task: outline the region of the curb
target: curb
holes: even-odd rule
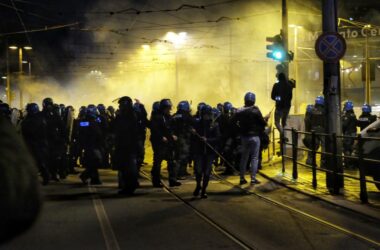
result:
[[[380,224],[380,218],[378,218],[368,214],[340,204],[336,203],[332,201],[313,194],[298,189],[287,185],[281,181],[275,179],[265,174],[260,171],[258,174],[259,174],[263,177],[277,184],[289,189],[290,190],[300,193],[313,198],[327,203],[332,205],[346,210],[351,212],[359,214],[364,217],[366,217],[377,222],[378,220]]]

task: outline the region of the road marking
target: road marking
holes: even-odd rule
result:
[[[100,224],[103,236],[105,241],[106,247],[107,250],[120,250],[120,247],[117,240],[109,219],[106,212],[102,201],[97,193],[97,189],[94,187],[88,186],[89,190],[92,195],[93,204],[97,215],[98,220]]]

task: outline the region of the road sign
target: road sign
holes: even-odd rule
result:
[[[345,55],[346,49],[346,42],[344,38],[339,33],[331,32],[326,32],[321,35],[317,40],[315,46],[315,50],[319,58],[325,62],[330,63],[337,63]]]

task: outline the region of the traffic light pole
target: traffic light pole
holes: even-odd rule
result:
[[[281,34],[283,39],[284,49],[287,53],[289,51],[288,48],[288,6],[288,0],[282,0],[282,34]],[[283,63],[285,67],[284,70],[284,72],[288,78],[289,76],[289,63],[290,62],[286,61]]]
[[[323,68],[324,70],[324,90],[323,90],[326,102],[326,133],[331,136],[326,136],[325,145],[325,149],[327,153],[333,153],[336,146],[337,151],[337,155],[341,155],[342,147],[339,139],[337,140],[337,145],[334,145],[336,142],[333,140],[332,135],[340,136],[342,134],[340,107],[341,100],[340,99],[341,94],[340,91],[340,66],[339,62],[331,63],[324,62]],[[339,189],[343,187],[343,177],[336,174],[337,173],[343,173],[341,158],[336,159],[330,155],[326,157],[326,168],[334,173],[326,172],[326,185],[332,194],[339,194]],[[337,5],[337,0],[322,0],[323,31],[324,33],[329,32],[338,32]]]

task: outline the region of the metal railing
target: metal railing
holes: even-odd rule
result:
[[[378,141],[380,146],[380,138],[370,137],[362,137],[360,134],[356,136],[338,136],[335,134],[316,133],[315,131],[310,132],[298,131],[295,129],[285,129],[285,131],[291,132],[291,143],[281,141],[282,168],[283,174],[285,171],[285,160],[288,159],[292,161],[292,176],[294,180],[298,180],[298,165],[302,166],[312,170],[312,186],[315,190],[318,184],[317,175],[317,171],[333,174],[336,177],[340,176],[344,178],[354,179],[360,182],[360,199],[362,203],[368,203],[367,183],[371,183],[380,185],[379,181],[366,180],[367,170],[364,165],[367,162],[379,164],[380,169],[380,160],[374,159],[364,158],[363,151],[363,144],[367,141]],[[350,139],[356,141],[357,156],[345,155],[342,153],[338,153],[338,143],[344,139]],[[357,164],[359,172],[359,177],[343,173],[343,167],[340,172],[337,168],[339,162],[344,160],[354,160]],[[317,142],[317,137],[324,137],[325,139],[329,139],[332,144],[332,152],[328,152],[318,151]],[[317,166],[317,155],[332,157],[333,164],[332,169],[325,169],[327,168]],[[298,161],[298,154],[300,150],[304,152],[311,153],[311,164],[308,164]],[[307,136],[311,136],[311,144],[310,149],[299,145],[299,135]],[[284,151],[286,145],[291,146],[292,150],[292,156],[287,156]]]

